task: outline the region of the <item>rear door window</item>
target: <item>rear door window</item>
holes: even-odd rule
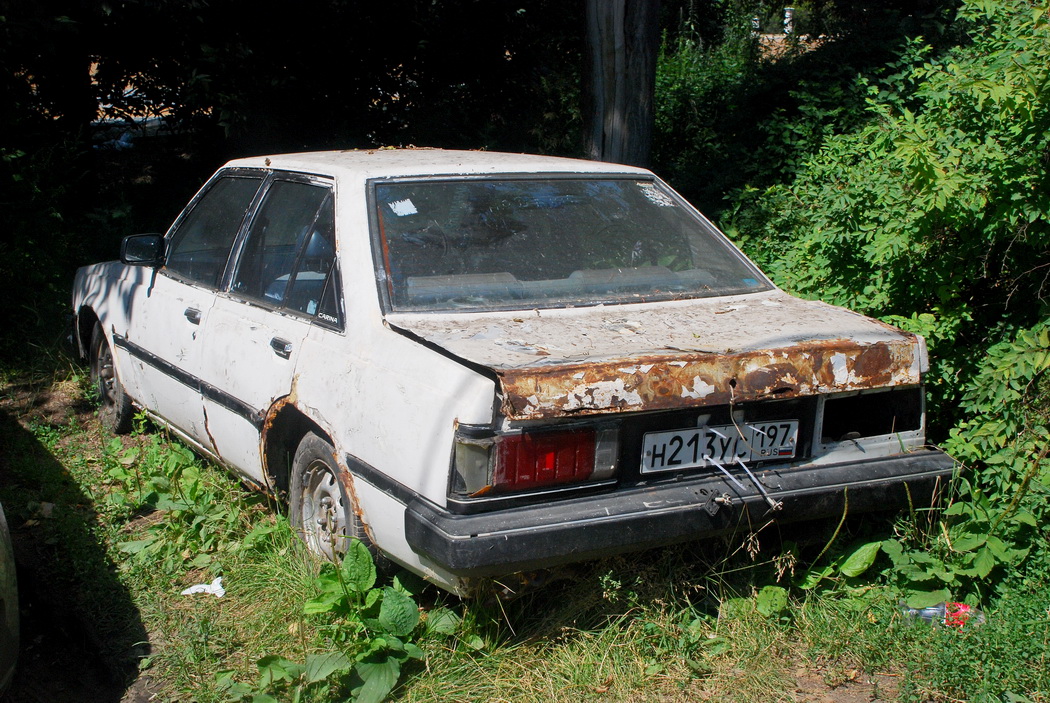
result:
[[[334,204],[331,190],[327,185],[294,180],[275,180],[268,189],[249,227],[239,258],[231,287],[233,295],[260,301],[270,306],[319,319],[330,324],[337,324],[340,320],[336,303],[338,295],[338,277],[335,272]]]

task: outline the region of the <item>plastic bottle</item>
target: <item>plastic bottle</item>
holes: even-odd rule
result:
[[[905,603],[900,604],[901,611],[907,619],[920,620],[929,623],[935,627],[946,626],[961,629],[968,625],[972,627],[979,626],[985,622],[985,616],[980,610],[960,602],[944,602],[924,608],[910,608]]]

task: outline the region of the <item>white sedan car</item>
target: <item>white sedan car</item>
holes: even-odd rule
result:
[[[846,310],[793,297],[778,289],[705,218],[651,172],[627,166],[530,155],[409,149],[275,155],[231,161],[209,180],[165,234],[135,235],[124,240],[120,261],[84,267],[77,274],[73,297],[77,341],[100,388],[105,420],[117,431],[128,429],[134,406],[165,423],[200,452],[288,502],[291,520],[314,551],[334,557],[351,537],[361,538],[392,559],[453,592],[468,593],[485,578],[688,540],[757,524],[766,516],[789,522],[899,505],[928,503],[937,483],[952,472],[951,458],[925,446],[923,375],[928,365],[923,339]]]

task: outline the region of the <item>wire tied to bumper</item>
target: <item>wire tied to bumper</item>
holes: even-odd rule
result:
[[[741,459],[737,456],[736,463],[742,467],[747,475],[769,506],[771,511],[775,512],[780,511],[783,507],[783,503],[772,498],[762,484]],[[739,481],[721,464],[708,455],[703,458],[712,464],[717,468],[738,487],[742,490],[746,490],[743,484]]]

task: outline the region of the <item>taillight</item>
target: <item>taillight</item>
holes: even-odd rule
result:
[[[492,483],[493,489],[520,490],[587,480],[594,470],[596,432],[592,428],[559,432],[525,433],[500,437],[496,443],[497,451],[496,464]]]
[[[457,433],[454,461],[453,494],[466,498],[583,483],[611,478],[615,474],[618,446],[618,430],[607,427],[575,427],[562,430],[524,431],[508,433],[497,433],[474,427],[460,427]]]

